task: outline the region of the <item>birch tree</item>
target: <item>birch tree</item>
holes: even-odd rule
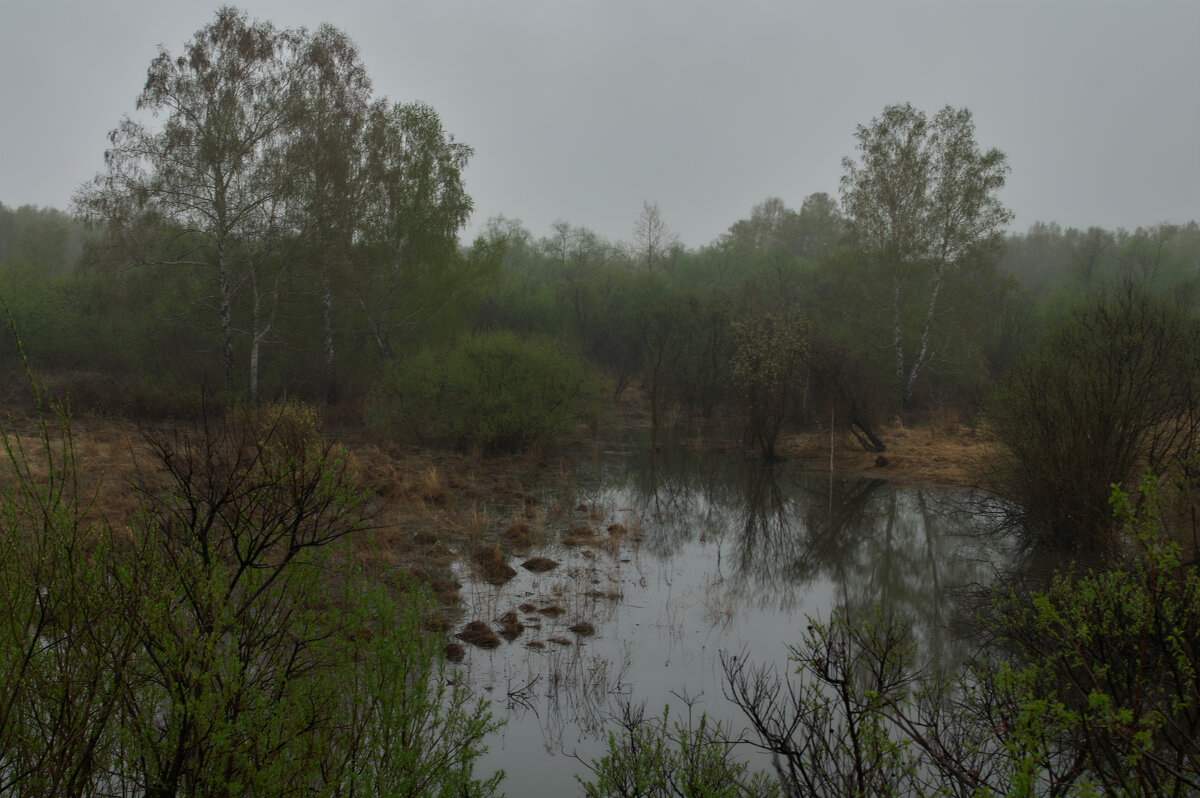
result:
[[[110,135],[104,170],[76,196],[76,208],[92,220],[103,222],[125,255],[135,262],[198,268],[212,272],[216,282],[215,301],[222,343],[222,363],[227,390],[234,390],[235,300],[248,285],[255,282],[254,313],[250,326],[254,362],[273,309],[263,305],[278,300],[277,280],[259,273],[269,258],[279,214],[278,153],[293,120],[288,101],[298,35],[261,21],[250,22],[245,13],[228,7],[219,10],[214,21],[197,32],[178,57],[161,48],[148,69],[146,84],[135,105],[138,111],[163,120],[157,129],[127,116]]]
[[[354,43],[344,33],[326,24],[306,39],[301,50],[294,108],[303,115],[290,144],[294,201],[293,231],[308,257],[321,300],[323,377],[325,401],[336,403],[339,393],[334,317],[336,299],[342,297],[334,285],[344,282],[352,268],[353,242],[362,225],[366,193],[364,135],[371,106],[371,82]]]
[[[1004,153],[997,149],[981,151],[975,140],[974,124],[969,109],[946,106],[930,120],[924,113],[907,104],[889,106],[868,125],[857,127],[857,157],[844,158],[841,197],[851,236],[870,264],[873,279],[886,285],[890,293],[890,345],[894,359],[895,378],[902,406],[910,402],[917,377],[938,357],[943,341],[934,334],[936,318],[943,309],[947,279],[996,243],[1013,214],[996,197],[1009,171]]]
[[[398,104],[390,107],[380,101],[372,107],[365,133],[367,191],[361,238],[366,267],[356,278],[355,303],[362,313],[381,357],[390,363],[396,356],[396,345],[405,335],[436,318],[455,297],[468,288],[473,272],[458,250],[458,233],[471,214],[473,204],[464,187],[462,172],[474,150],[445,131],[436,110],[423,103]]]

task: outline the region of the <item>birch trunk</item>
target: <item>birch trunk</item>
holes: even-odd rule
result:
[[[930,332],[933,320],[936,314],[936,307],[940,290],[944,277],[944,268],[940,265],[934,268],[933,280],[920,339],[920,349],[910,369],[904,386],[903,397],[903,403],[906,407],[911,399],[912,391],[915,381],[919,374],[932,358],[932,353],[929,348]]]
[[[219,313],[223,339],[223,364],[227,391],[232,398],[234,391],[234,335],[232,319],[232,294],[229,277],[227,257],[223,240],[218,243],[218,273]]]
[[[903,385],[906,371],[904,356],[901,299],[901,282],[899,277],[893,277],[893,321],[894,325],[893,346],[896,362],[897,385]]]
[[[333,330],[333,301],[332,288],[328,263],[324,263],[322,271],[324,340],[325,375],[325,384],[326,402],[331,405],[335,404],[338,400],[340,391],[337,380],[336,367],[336,354]]]

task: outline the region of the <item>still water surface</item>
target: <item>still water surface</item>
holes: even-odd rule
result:
[[[573,795],[582,792],[574,776],[604,752],[605,736],[620,702],[646,703],[648,715],[660,715],[668,703],[674,713],[706,712],[736,735],[745,725],[738,709],[723,697],[722,652],[787,667],[788,645],[798,641],[810,616],[825,619],[833,612],[871,612],[876,605],[907,620],[924,656],[953,660],[964,655],[970,643],[952,628],[958,590],[991,581],[1013,556],[1002,540],[988,533],[989,521],[964,491],[894,485],[867,479],[831,479],[782,462],[769,466],[728,455],[702,455],[675,448],[652,456],[634,448],[609,452],[583,466],[577,479],[578,507],[571,523],[602,530],[617,522],[628,531],[597,546],[565,546],[554,532],[530,554],[554,558],[560,566],[542,575],[517,567],[519,575],[501,587],[475,582],[463,571],[464,622],[476,618],[490,622],[514,610],[527,629],[493,651],[470,647],[464,665],[470,683],[492,699],[493,711],[507,722],[478,766],[479,773],[505,769],[504,791],[510,796]],[[568,628],[585,620],[596,632],[582,637]],[[561,609],[559,616],[537,611],[547,607]],[[758,768],[770,762],[750,760]]]

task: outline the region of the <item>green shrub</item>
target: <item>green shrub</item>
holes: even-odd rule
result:
[[[1110,543],[1115,524],[1108,497],[1114,484],[1131,490],[1143,469],[1150,468],[1161,474],[1174,474],[1200,445],[1200,322],[1172,304],[1129,286],[1078,312],[1044,339],[1038,349],[1011,370],[986,406],[986,419],[1007,452],[987,476],[990,488],[1012,502],[1015,521],[1041,543],[1067,548]]]
[[[747,439],[759,447],[765,461],[775,460],[775,445],[784,422],[793,411],[797,396],[803,389],[802,376],[810,354],[808,338],[809,322],[797,312],[789,314],[769,314],[733,324],[737,347],[733,363],[733,377],[743,393],[748,413]]]
[[[435,608],[429,595],[407,585],[388,589],[365,576],[346,542],[361,531],[360,498],[341,450],[321,444],[312,410],[293,403],[266,410],[241,409],[193,428],[148,433],[142,512],[127,529],[85,522],[86,498],[76,495],[74,450],[66,414],[25,440],[8,428],[1,437],[12,473],[0,495],[0,795],[91,796],[142,794],[204,796],[493,795],[503,773],[477,779],[472,769],[496,723],[483,700],[471,702],[461,682],[445,672],[444,639],[430,628]]]
[[[1109,568],[1089,570],[1076,566],[1054,577],[1047,589],[1028,593],[997,587],[991,611],[977,617],[983,645],[970,663],[942,668],[921,653],[910,623],[877,607],[873,617],[835,613],[827,624],[813,620],[791,653],[795,674],[780,675],[774,668],[749,664],[744,657],[723,656],[727,694],[745,713],[760,747],[771,753],[785,794],[791,796],[1195,795],[1200,788],[1200,694],[1197,653],[1200,649],[1200,571],[1183,561],[1181,547],[1170,539],[1180,531],[1161,512],[1177,500],[1152,474],[1146,474],[1135,498],[1115,486],[1110,492],[1115,515],[1134,546]],[[653,753],[664,746],[660,734],[637,743]]]
[[[719,723],[713,724],[704,713],[696,724],[690,721],[686,725],[670,720],[669,707],[664,709],[662,718],[645,719],[643,710],[626,705],[619,720],[621,734],[610,731],[606,754],[588,764],[592,778],[586,781],[577,775],[587,798],[616,798],[628,796],[643,798],[670,798],[675,795],[690,798],[769,798],[782,795],[778,784],[766,773],[751,771],[748,765],[735,759],[731,742]]]
[[[421,441],[436,441],[464,450],[477,446],[486,453],[513,452],[553,440],[571,430],[579,421],[596,417],[598,387],[579,358],[551,344],[525,340],[507,332],[467,336],[449,350],[427,349],[416,355],[376,385],[368,399],[367,418],[374,427],[407,432]]]

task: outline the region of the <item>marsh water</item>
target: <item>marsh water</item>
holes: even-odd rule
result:
[[[827,619],[833,611],[870,612],[877,606],[910,624],[922,656],[942,660],[962,658],[970,642],[955,621],[960,593],[990,581],[1012,556],[973,497],[963,491],[889,484],[878,480],[832,478],[783,462],[768,466],[733,455],[700,455],[675,447],[652,455],[633,442],[623,449],[604,452],[583,464],[575,480],[576,498],[560,531],[548,526],[541,543],[511,561],[519,575],[499,587],[476,581],[463,569],[463,620],[480,619],[492,624],[511,611],[525,628],[494,650],[467,646],[465,678],[492,701],[493,712],[507,723],[492,739],[478,771],[506,770],[503,790],[510,796],[581,794],[575,774],[587,775],[586,763],[604,754],[606,735],[622,702],[645,704],[647,715],[660,715],[668,704],[677,720],[705,712],[736,736],[745,727],[739,709],[723,696],[722,654],[788,668],[789,644],[797,643],[810,618]],[[537,574],[518,566],[534,554],[555,560],[558,567]]]

